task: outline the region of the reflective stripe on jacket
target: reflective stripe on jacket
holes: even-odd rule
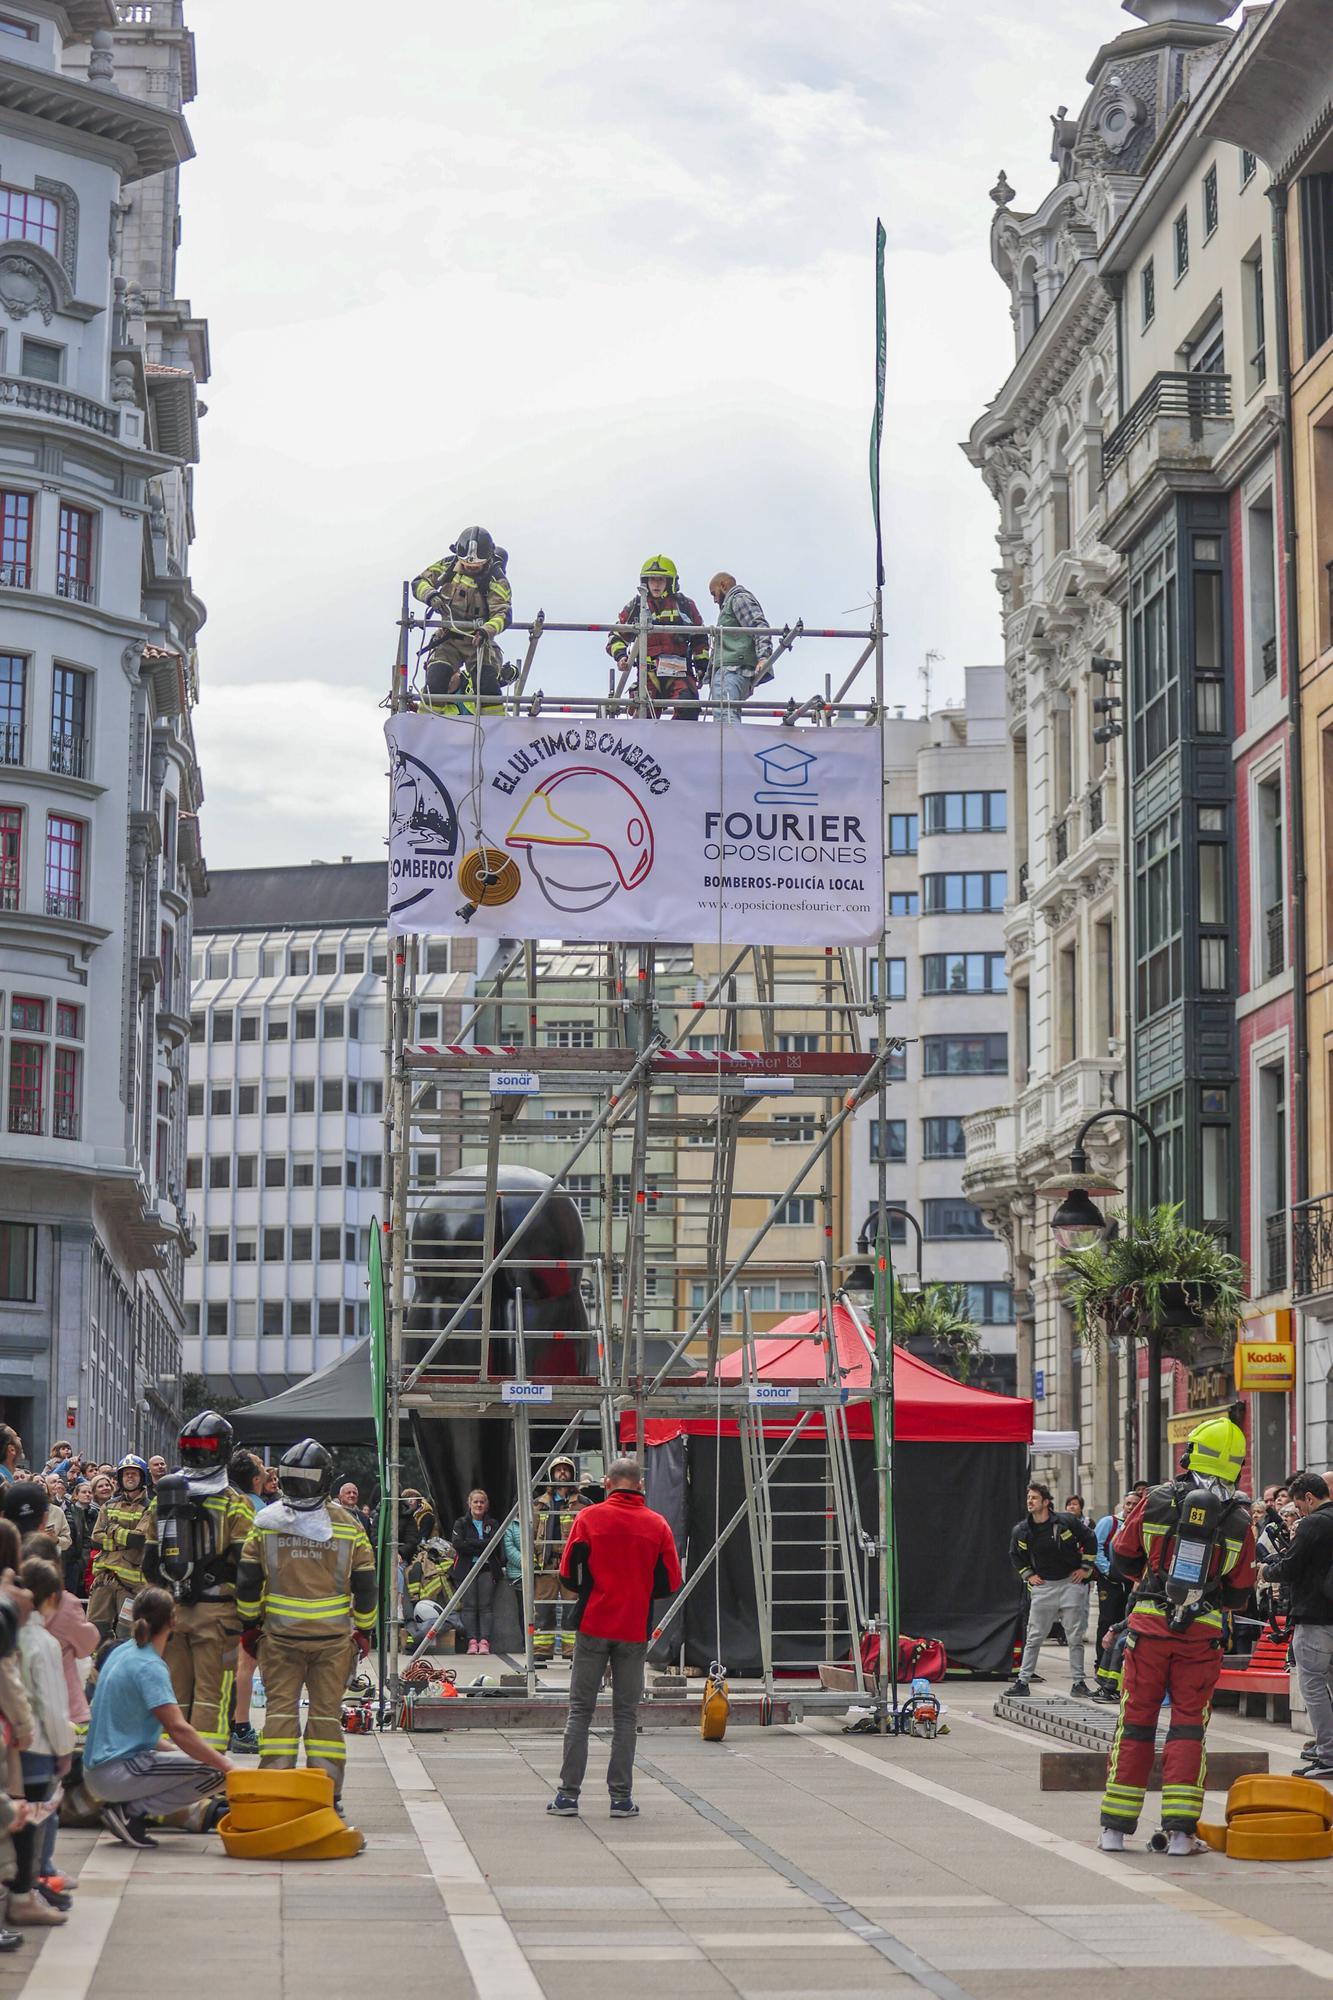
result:
[[[93,1581],[113,1580],[136,1587],[143,1581],[143,1560],[151,1504],[146,1494],[119,1496],[103,1505],[97,1517],[91,1540]]]
[[[322,1543],[255,1523],[242,1552],[237,1591],[237,1608],[248,1627],[262,1624],[267,1632],[314,1640],[349,1638],[353,1628],[369,1632],[376,1618],[376,1582],[374,1560],[363,1526],[353,1514],[334,1502],[327,1509],[334,1530],[330,1539]]]

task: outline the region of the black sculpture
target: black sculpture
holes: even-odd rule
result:
[[[568,1192],[557,1190],[534,1217],[535,1202],[552,1183],[550,1177],[530,1168],[504,1165],[498,1169],[493,1243],[497,1252],[520,1230],[509,1256],[492,1277],[488,1378],[512,1377],[519,1371],[515,1330],[521,1293],[525,1380],[559,1380],[593,1374],[592,1344],[582,1290],[584,1239],[581,1212]],[[450,1175],[421,1205],[411,1231],[412,1300],[405,1317],[405,1360],[409,1370],[420,1362],[482,1273],[486,1215],[486,1176],[484,1168],[467,1168]],[[503,1515],[514,1499],[512,1427],[507,1419],[461,1414],[442,1419],[414,1412],[414,1433],[444,1533],[465,1508],[467,1491],[479,1485],[489,1493],[493,1512]],[[482,1362],[481,1301],[478,1297],[426,1366],[425,1374],[455,1381],[477,1380]],[[549,1421],[534,1426],[534,1446],[556,1440]]]

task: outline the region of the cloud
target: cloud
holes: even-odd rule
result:
[[[215,367],[196,491],[195,581],[211,610],[201,641],[207,849],[212,863],[366,850],[383,823],[377,704],[387,687],[400,585],[478,518],[509,546],[519,616],[612,617],[650,549],[671,552],[696,595],[720,565],[754,586],[773,618],[829,623],[867,603],[874,577],[866,457],[873,375],[872,229],[878,212],[888,229],[889,402],[884,455],[891,697],[915,705],[918,664],[929,646],[946,654],[936,695],[959,692],[963,662],[999,656],[993,503],[956,446],[1013,363],[1007,296],[988,264],[989,187],[1002,164],[1028,206],[1051,184],[1049,112],[1079,102],[1095,51],[1128,23],[1114,0],[1021,10],[995,0],[765,0],[675,0],[665,9],[600,0],[491,0],[460,28],[438,1],[190,0],[200,57],[200,96],[189,111],[199,157],[184,173],[180,287],[210,319]],[[600,640],[543,641],[536,680],[601,685]],[[783,663],[791,690],[805,692],[838,666],[812,646]]]

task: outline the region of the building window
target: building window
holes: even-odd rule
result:
[[[13,1303],[26,1303],[35,1301],[36,1227],[31,1225],[0,1221],[0,1300]]]
[[[23,763],[27,663],[26,656],[0,654],[0,764],[19,765]]]
[[[317,1010],[313,1008],[297,1008],[295,1015],[295,1039],[299,1041],[317,1039]]]
[[[9,1131],[39,1136],[44,1130],[43,1111],[46,1049],[44,1044],[13,1040],[10,1046],[9,1087]]]
[[[1150,257],[1143,267],[1140,276],[1141,329],[1145,330],[1154,322],[1156,309],[1155,294],[1155,263]]]
[[[924,954],[922,960],[924,994],[1003,993],[1008,989],[1004,953],[946,953],[942,954]]]
[[[975,1205],[960,1198],[926,1199],[922,1205],[923,1234],[928,1239],[989,1237],[991,1233],[985,1224],[980,1211]]]
[[[1003,791],[969,791],[925,794],[922,800],[922,831],[928,835],[951,833],[1005,831],[1007,827],[1007,794]]]
[[[201,1156],[188,1156],[186,1164],[186,1190],[197,1190],[202,1188],[203,1182],[203,1161]]]
[[[1136,943],[1138,954],[1138,1017],[1143,1021],[1181,997],[1181,865],[1179,812],[1172,812],[1136,840]]]
[[[1281,975],[1286,965],[1286,898],[1284,856],[1285,838],[1281,772],[1275,772],[1256,784],[1251,865],[1258,905],[1255,926],[1259,963],[1254,969],[1255,984]]]
[[[85,827],[83,822],[58,815],[48,815],[47,824],[45,866],[45,906],[47,914],[82,921],[84,914],[84,849]]]
[[[1175,219],[1173,235],[1174,243],[1174,266],[1176,281],[1182,279],[1189,269],[1189,227],[1187,210],[1182,209]]]
[[[592,1020],[571,1020],[550,1024],[544,1031],[543,1038],[545,1046],[576,1049],[590,1049],[596,1047],[596,1025]]]
[[[322,975],[336,974],[338,967],[338,960],[336,951],[318,951],[316,955],[315,965],[317,974]]]
[[[46,1030],[47,1002],[42,998],[15,995],[11,1003],[10,1027],[19,1032],[44,1034]]]
[[[1303,177],[1298,183],[1300,210],[1302,289],[1305,359],[1309,360],[1333,335],[1333,172]]]
[[[773,1143],[789,1143],[809,1146],[815,1144],[816,1120],[814,1114],[775,1114],[772,1121],[774,1128]]]
[[[899,1118],[886,1120],[881,1131],[880,1120],[870,1120],[870,1157],[872,1161],[903,1162],[906,1158],[906,1120]]]
[[[64,349],[58,345],[24,336],[21,344],[20,361],[20,373],[26,378],[59,385],[63,378]]]
[[[1194,537],[1195,567],[1193,571],[1193,614],[1195,701],[1195,728],[1198,735],[1221,735],[1225,726],[1223,590],[1220,537]]]
[[[915,855],[918,850],[919,824],[917,814],[892,814],[889,820],[889,854],[894,855]]]
[[[1241,184],[1242,188],[1248,185],[1253,178],[1257,170],[1257,156],[1252,152],[1246,149],[1241,150]]]
[[[907,994],[907,963],[905,958],[893,957],[885,961],[887,986],[886,999],[893,1001],[905,1001]],[[870,989],[872,998],[878,997],[879,960],[875,958],[870,961]]]
[[[775,1220],[776,1226],[813,1226],[815,1222],[816,1200],[814,1196],[796,1196],[788,1199],[777,1210]]]
[[[821,1046],[821,1035],[816,1031],[799,1031],[795,1032],[779,1032],[776,1038],[776,1044],[778,1052],[793,1053],[818,1053]]]
[[[92,511],[62,502],[59,512],[56,575],[56,595],[82,603],[91,602],[93,597],[93,552],[94,518]]]
[[[954,873],[926,874],[921,878],[925,913],[964,913],[999,912],[1003,910],[1007,892],[1007,875],[1005,871],[969,871]]]
[[[238,1026],[238,1040],[243,1043],[256,1043],[259,1038],[260,1016],[255,1012],[240,1014]]]
[[[307,976],[310,971],[310,948],[304,948],[292,947],[290,955],[290,972],[292,976]]]
[[[264,1166],[264,1187],[269,1188],[285,1188],[287,1163],[285,1154],[265,1155]]]
[[[326,1039],[341,1039],[344,1035],[344,1009],[342,1005],[324,1005],[322,1031]]]
[[[325,1112],[340,1112],[343,1108],[343,1080],[336,1078],[326,1078],[321,1081],[321,1110]]]
[[[231,1112],[232,1096],[230,1085],[214,1085],[210,1091],[210,1113],[216,1117],[229,1116]]]
[[[1242,263],[1242,312],[1245,358],[1245,380],[1246,396],[1252,395],[1267,379],[1267,369],[1265,288],[1262,244],[1257,242]]]
[[[291,1184],[292,1188],[313,1188],[315,1184],[315,1164],[313,1155],[294,1156],[292,1161]]]
[[[1245,600],[1249,616],[1249,683],[1255,691],[1278,680],[1277,580],[1274,499],[1272,486],[1247,504],[1245,512]]]
[[[291,1228],[291,1247],[290,1256],[292,1262],[308,1262],[312,1261],[313,1233],[311,1227],[295,1227]]]
[[[244,1190],[253,1189],[258,1185],[257,1176],[258,1162],[257,1155],[239,1155],[236,1159],[236,1188]]]
[[[231,1184],[231,1161],[229,1156],[213,1155],[208,1159],[208,1185],[211,1190],[227,1190]]]
[[[319,1166],[319,1183],[321,1187],[340,1187],[343,1183],[344,1162],[342,1154],[321,1154]]]
[[[266,1026],[266,1039],[271,1042],[287,1041],[289,1036],[289,1017],[285,1012],[269,1014]]]
[[[966,1158],[966,1147],[962,1119],[952,1116],[925,1117],[922,1121],[923,1157],[927,1159]]]
[[[187,1095],[187,1115],[191,1117],[203,1115],[204,1107],[204,1086],[202,1082],[196,1082],[188,1084]]]
[[[262,1233],[262,1256],[264,1262],[282,1263],[286,1259],[286,1229],[280,1225],[264,1226]]]
[[[318,1235],[318,1254],[320,1262],[333,1262],[342,1261],[342,1231],[340,1227],[320,1227]]]
[[[0,585],[26,589],[31,586],[32,495],[23,492],[0,491]]]
[[[58,202],[48,196],[6,185],[0,187],[0,239],[28,241],[37,244],[55,257],[58,253],[60,211]],[[22,32],[31,37],[33,30],[16,23],[4,32]]]
[[[1218,174],[1216,164],[1208,168],[1203,178],[1202,191],[1203,232],[1205,241],[1217,230],[1219,217]]]
[[[294,1114],[311,1114],[315,1108],[315,1080],[311,1078],[299,1078],[294,1081],[292,1088],[292,1107]]]
[[[1176,583],[1174,547],[1160,550],[1131,581],[1131,682],[1136,776],[1141,776],[1177,739],[1179,726],[1176,631]]]
[[[0,909],[15,911],[20,907],[22,828],[22,811],[19,807],[0,806]]]
[[[231,1045],[234,1037],[234,1012],[229,1009],[223,1010],[219,1009],[213,1013],[211,1021],[211,1039],[214,1044],[223,1045]]]
[[[919,912],[919,893],[915,891],[891,891],[889,897],[889,913],[891,917],[915,917]]]
[[[228,1233],[224,1231],[208,1233],[206,1241],[206,1251],[207,1261],[211,1263],[228,1263],[230,1253],[230,1242]]]
[[[0,35],[6,35],[13,38],[33,41],[37,40],[37,28],[34,24],[6,15],[0,15]]]
[[[343,969],[348,974],[360,974],[364,971],[365,955],[363,950],[347,947],[344,952]]]
[[[1014,1315],[1012,1285],[1001,1282],[977,1282],[963,1285],[965,1314],[975,1324],[1009,1325],[1013,1323]]]
[[[1255,1295],[1284,1291],[1287,1281],[1287,1255],[1288,1155],[1286,1078],[1284,1064],[1278,1063],[1260,1068],[1257,1110],[1258,1136],[1257,1186],[1262,1222],[1260,1256],[1253,1260],[1257,1268],[1252,1272],[1251,1287]]]
[[[81,1052],[72,1048],[57,1046],[54,1053],[53,1082],[53,1137],[76,1141],[80,1138],[80,1116]],[[164,1128],[159,1127],[159,1140]]]
[[[923,1074],[928,1075],[982,1074],[1005,1074],[1008,1067],[1007,1035],[1002,1034],[969,1036],[927,1036],[923,1038]]]

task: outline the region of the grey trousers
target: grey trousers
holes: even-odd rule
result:
[[[198,1804],[225,1786],[224,1772],[198,1762],[181,1753],[152,1750],[84,1769],[84,1781],[99,1802],[125,1804],[136,1813],[166,1815]]]
[[[1298,1673],[1301,1691],[1316,1744],[1315,1761],[1322,1766],[1333,1766],[1333,1625],[1297,1624],[1293,1635],[1292,1654]]]
[[[1087,1583],[1063,1580],[1043,1583],[1031,1588],[1028,1626],[1019,1675],[1024,1679],[1036,1668],[1041,1645],[1055,1623],[1062,1625],[1069,1648],[1069,1665],[1072,1678],[1078,1682],[1084,1677],[1084,1648],[1089,1606],[1089,1587]]]
[[[609,1662],[612,1680],[612,1743],[607,1775],[608,1790],[612,1798],[631,1796],[637,1725],[637,1711],[643,1692],[647,1644],[597,1638],[580,1632],[576,1635],[560,1779],[560,1790],[578,1794],[586,1771],[589,1733],[604,1672]]]

